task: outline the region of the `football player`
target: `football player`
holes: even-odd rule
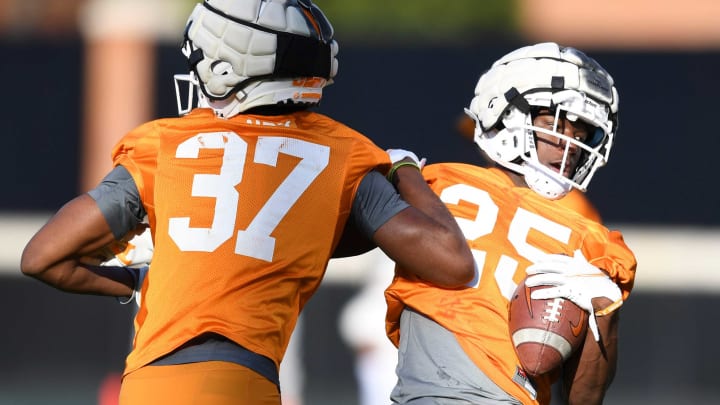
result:
[[[330,22],[310,0],[207,0],[196,5],[188,20],[183,48],[191,72],[175,79],[190,83],[187,99],[177,88],[181,118],[160,119],[142,125],[123,136],[112,152],[115,167],[95,189],[66,203],[28,243],[21,258],[21,272],[64,291],[131,298],[136,289],[142,289],[132,349],[127,358],[120,396],[120,404],[280,404],[278,369],[300,311],[319,285],[330,257],[356,254],[377,246],[419,278],[446,287],[464,286],[473,276],[473,257],[458,226],[447,209],[426,184],[418,169],[424,164],[411,152],[400,150],[383,151],[363,135],[330,118],[311,111],[337,73],[337,45]],[[145,273],[130,267],[92,266],[79,259],[133,230],[147,215],[153,247],[151,268]],[[197,99],[198,108],[189,108],[187,102]]]
[[[618,309],[632,289],[637,261],[619,234],[557,202],[574,188],[585,191],[597,169],[606,163],[617,131],[618,95],[611,75],[594,60],[578,50],[548,42],[519,48],[496,61],[477,83],[475,95],[466,112],[475,122],[474,141],[495,165],[489,168],[457,163],[431,164],[422,170],[427,182],[446,204],[463,230],[476,261],[477,274],[469,288],[441,289],[422,281],[398,264],[394,281],[385,293],[388,303],[387,336],[399,347],[398,380],[392,394],[393,404],[453,404],[480,403],[549,404],[551,384],[562,376],[570,403],[600,404],[616,370]],[[536,299],[559,297],[573,301],[588,312],[589,331],[583,346],[558,370],[532,379],[521,367],[508,331],[508,302],[517,285],[530,274],[526,284],[551,286],[532,295]]]

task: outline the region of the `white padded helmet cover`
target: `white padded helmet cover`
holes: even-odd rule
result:
[[[337,73],[338,65],[336,56],[338,51],[337,43],[331,38],[323,38],[316,25],[303,13],[297,1],[289,0],[205,0],[204,4],[197,4],[188,20],[187,38],[192,42],[193,48],[202,49],[203,57],[194,67],[203,91],[209,98],[217,100],[227,98],[233,91],[238,90],[238,85],[249,79],[273,74],[277,56],[278,44],[278,35],[274,32],[285,32],[316,39],[329,43],[331,50],[328,79],[332,79]],[[243,20],[247,25],[233,20]]]
[[[475,89],[475,95],[469,109],[476,114],[482,127],[486,130],[496,125],[510,104],[504,96],[509,89],[515,88],[521,96],[530,91],[536,91],[540,89],[551,90],[552,77],[562,77],[564,81],[563,88],[577,90],[586,94],[596,101],[608,106],[606,120],[618,111],[618,97],[612,77],[595,61],[573,48],[563,48],[554,43],[543,43],[520,48],[506,55],[497,61],[492,66],[479,80]]]

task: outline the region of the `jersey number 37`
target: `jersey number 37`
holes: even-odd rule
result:
[[[329,147],[297,139],[282,137],[258,137],[253,162],[275,167],[279,153],[290,155],[301,159],[259,210],[246,229],[236,230],[236,219],[240,197],[236,187],[243,179],[248,149],[247,142],[233,132],[200,133],[178,145],[175,157],[181,159],[198,159],[200,149],[224,149],[222,164],[218,174],[195,174],[193,178],[192,197],[215,197],[215,204],[211,228],[190,227],[190,217],[174,217],[169,219],[169,234],[180,250],[212,252],[235,235],[235,253],[267,261],[272,261],[275,247],[275,238],[270,235],[307,188],[328,165],[330,151]]]

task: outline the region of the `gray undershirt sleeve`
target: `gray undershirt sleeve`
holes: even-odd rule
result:
[[[376,171],[370,172],[362,179],[357,191],[353,202],[350,220],[354,221],[357,229],[370,239],[378,228],[399,212],[411,206],[402,199],[391,183],[387,181],[383,175]]]
[[[100,209],[111,229],[115,238],[119,240],[130,231],[134,229],[146,217],[146,212],[140,198],[139,192],[135,183],[129,172],[123,166],[118,165],[103,179],[99,185],[88,193],[97,203]]]

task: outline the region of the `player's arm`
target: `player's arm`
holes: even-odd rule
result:
[[[145,213],[138,211],[137,215],[121,215],[122,220],[107,220],[119,216],[110,216],[108,207],[115,206],[117,210],[124,210],[134,205],[121,202],[128,190],[116,186],[120,178],[126,184],[129,177],[126,170],[115,168],[101,185],[90,193],[80,195],[63,206],[32,238],[25,247],[21,257],[21,270],[25,275],[35,278],[59,289],[70,292],[119,296],[129,296],[133,293],[135,278],[128,270],[120,267],[103,267],[84,264],[81,258],[119,238],[140,223],[136,216]],[[107,190],[121,190],[121,197]],[[133,183],[131,188],[137,193]]]
[[[607,315],[596,318],[601,338],[596,342],[591,333],[588,333],[582,350],[577,352],[564,366],[563,382],[564,392],[569,404],[602,404],[606,392],[614,378],[616,370],[618,345],[619,309]],[[609,299],[605,302],[596,308],[603,308],[610,304]]]
[[[455,219],[441,200],[429,187],[417,168],[410,166],[402,166],[395,171],[393,179],[395,186],[403,200],[412,206],[400,212],[389,220],[375,232],[373,239],[382,250],[402,268],[429,282],[446,287],[459,287],[467,284],[475,275],[474,261],[466,240]]]
[[[394,178],[397,189],[378,172],[371,172],[364,177],[354,198],[350,221],[356,222],[352,226],[348,226],[339,246],[335,249],[334,257],[341,257],[349,253],[356,254],[376,245],[382,249],[387,256],[408,271],[429,282],[446,287],[456,287],[464,285],[474,277],[474,262],[466,241],[456,222],[445,206],[428,186],[417,167],[403,166],[394,171]],[[358,238],[348,237],[347,232],[352,229],[357,229],[372,244],[359,243]],[[348,241],[353,241],[352,248],[348,249]]]
[[[350,217],[345,226],[340,240],[333,253],[331,258],[342,258],[355,256],[366,253],[378,247],[371,238],[371,234],[364,234],[357,224],[358,220],[354,217],[359,214],[361,204],[357,204],[360,198],[356,198],[354,202]],[[379,177],[383,176],[376,172],[372,172],[373,174],[366,175],[367,179],[363,180],[359,188],[358,195],[362,195],[367,182],[369,182],[369,178],[377,176]]]

